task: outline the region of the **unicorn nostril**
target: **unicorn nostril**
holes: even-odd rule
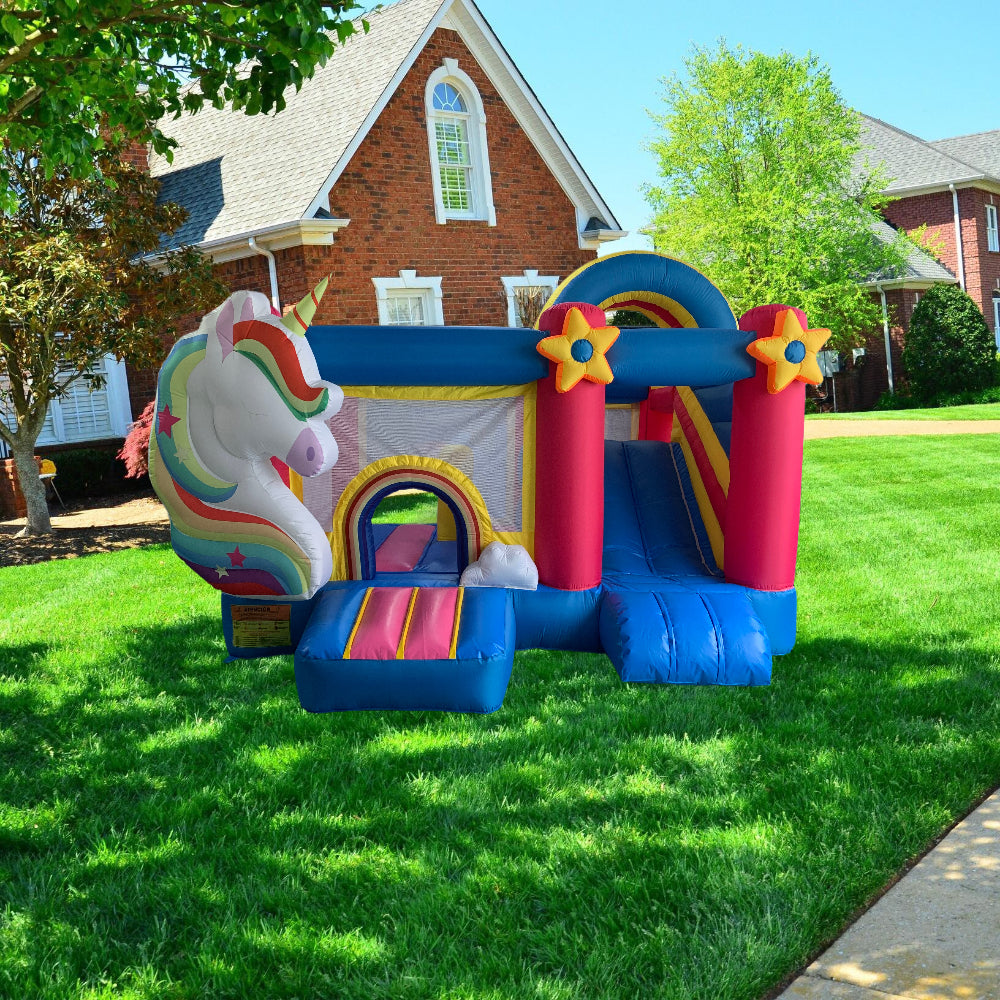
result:
[[[297,472],[304,476],[311,476],[316,474],[323,465],[324,453],[322,445],[312,428],[305,428],[295,440],[286,458],[286,463]]]

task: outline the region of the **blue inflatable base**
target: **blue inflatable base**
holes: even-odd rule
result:
[[[483,714],[495,713],[502,705],[512,670],[515,645],[514,613],[509,591],[497,589],[466,590],[458,630],[456,656],[450,659],[389,659],[385,660],[343,659],[349,637],[370,581],[333,584],[323,590],[294,657],[295,679],[302,707],[312,713],[363,710],[431,710]]]

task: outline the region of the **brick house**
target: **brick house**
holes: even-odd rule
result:
[[[252,117],[208,108],[166,126],[179,145],[171,162],[151,156],[150,170],[162,183],[161,198],[182,204],[191,214],[175,241],[194,244],[211,256],[229,288],[261,290],[285,311],[327,274],[332,279],[315,323],[518,326],[518,290],[548,289],[596,255],[599,245],[626,235],[472,0],[403,0],[368,16],[371,31],[351,37],[275,117]],[[133,412],[152,397],[154,372],[128,371]]]
[[[883,162],[891,181],[886,190],[895,200],[884,209],[885,224],[910,234],[923,227],[940,260],[918,250],[910,254],[905,274],[889,280],[868,283],[883,305],[884,328],[867,339],[864,359],[857,364],[849,361],[846,371],[836,378],[843,409],[869,409],[902,371],[901,354],[912,313],[922,291],[936,283],[959,283],[980,307],[1000,346],[1000,130],[928,142],[872,117],[864,117],[863,138],[871,164]]]
[[[184,205],[190,216],[170,245],[194,244],[211,257],[228,288],[260,290],[286,311],[326,275],[333,277],[316,323],[518,326],[521,295],[545,291],[595,256],[601,244],[627,236],[472,0],[403,0],[366,16],[371,30],[351,37],[298,93],[288,90],[286,107],[278,116],[252,116],[211,108],[161,125],[178,143],[171,163],[138,147],[133,157],[162,182],[161,198]],[[106,360],[107,388],[90,394],[85,384],[55,406],[39,442],[39,451],[124,437],[129,423],[154,395],[156,373]]]

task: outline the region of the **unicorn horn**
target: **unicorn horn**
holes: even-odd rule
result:
[[[325,277],[317,285],[314,290],[304,297],[293,307],[291,311],[281,318],[281,323],[294,334],[302,336],[308,328],[329,282],[329,278]]]

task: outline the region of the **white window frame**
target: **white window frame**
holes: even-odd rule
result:
[[[62,402],[59,398],[50,401],[45,423],[36,443],[40,447],[59,444],[84,444],[95,441],[126,437],[133,419],[129,394],[125,363],[108,354],[102,358],[105,381],[103,387],[94,391],[107,397],[110,432],[97,437],[84,437],[67,434]]]
[[[425,89],[425,106],[435,212],[437,224],[445,224],[452,219],[485,220],[491,226],[496,226],[496,215],[493,197],[486,128],[486,115],[480,94],[474,82],[458,65],[458,59],[445,58],[441,66],[430,74]],[[467,130],[470,147],[471,173],[470,210],[460,212],[446,208],[441,189],[440,166],[438,161],[435,122],[440,114],[432,105],[435,86],[447,82],[461,95],[468,109]]]
[[[1000,292],[994,292],[992,298],[994,318],[994,329],[995,339],[997,347],[997,351],[1000,352]]]
[[[399,270],[399,277],[377,277],[372,279],[375,288],[379,325],[390,325],[389,308],[388,303],[392,292],[404,290],[411,292],[419,292],[424,295],[426,326],[444,326],[443,310],[442,277],[418,277],[416,270]]]
[[[996,204],[988,204],[985,206],[986,214],[987,248],[990,252],[1000,252],[1000,222],[998,222],[998,210]]]
[[[559,277],[550,275],[540,276],[537,270],[525,269],[521,276],[505,276],[501,278],[506,295],[508,311],[508,327],[518,327],[518,320],[515,295],[515,289],[519,287],[549,287],[553,292],[559,283]]]

